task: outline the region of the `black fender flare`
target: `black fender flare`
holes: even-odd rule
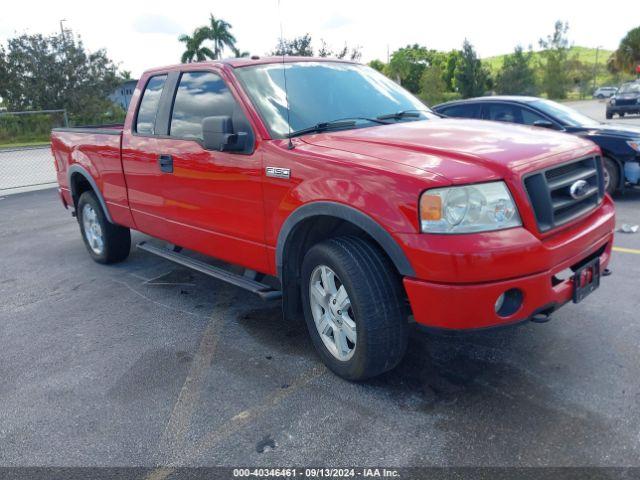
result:
[[[72,164],[67,171],[67,181],[75,204],[76,194],[74,190],[74,184],[71,180],[74,174],[79,174],[86,179],[92,188],[99,202],[108,221],[113,224],[114,223],[111,217],[101,192],[91,174],[82,166],[76,163]]]
[[[278,235],[276,250],[276,265],[279,278],[283,280],[283,261],[288,240],[292,232],[299,223],[308,218],[315,216],[328,216],[338,218],[354,224],[373,238],[381,247],[389,257],[400,274],[404,276],[415,277],[415,272],[404,252],[395,240],[382,226],[369,216],[354,208],[335,202],[319,201],[306,204],[293,211],[286,219]]]

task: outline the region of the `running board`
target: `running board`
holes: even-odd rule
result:
[[[258,295],[263,300],[273,300],[282,298],[282,292],[278,290],[274,290],[271,286],[208,264],[180,253],[153,245],[144,241],[137,244],[137,248],[183,266],[228,283]]]

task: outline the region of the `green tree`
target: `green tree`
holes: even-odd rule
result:
[[[104,50],[88,52],[79,37],[75,38],[71,35],[44,36],[40,34],[24,34],[8,40],[6,47],[0,47],[0,94],[6,107],[10,110],[64,109],[69,112],[72,120],[92,122],[102,121],[105,114],[111,114],[114,120],[118,120],[121,113],[108,98],[119,82],[116,64],[109,58]]]
[[[478,57],[471,43],[465,39],[462,51],[458,59],[454,75],[455,79],[455,86],[462,96],[464,98],[474,97],[483,95],[486,90],[489,78],[489,74]]]
[[[207,38],[213,42],[213,54],[212,59],[218,59],[222,58],[223,51],[227,47],[235,52],[237,51],[235,46],[236,40],[234,36],[230,31],[232,27],[229,23],[221,19],[217,19],[210,13],[210,24],[207,33]]]
[[[420,97],[427,105],[434,105],[443,101],[447,88],[442,69],[438,66],[434,65],[425,69],[421,77],[420,84]]]
[[[420,83],[423,72],[431,63],[434,57],[438,52],[416,44],[405,47],[395,51],[391,56],[388,68],[389,75],[409,91],[416,94],[420,92]]]
[[[387,64],[377,59],[373,59],[375,60],[370,61],[368,65],[372,68],[379,72],[384,73],[387,66]]]
[[[612,54],[611,59],[606,63],[612,73],[622,72],[629,73],[635,73],[636,66],[640,65],[640,27],[636,27],[628,32],[621,41],[616,51]]]
[[[324,39],[321,39],[321,45],[318,51],[317,55],[320,57],[334,57],[340,59],[348,58],[353,61],[359,61],[361,57],[361,47],[358,46],[350,48],[346,43],[341,50],[335,51],[331,48],[328,45]]]
[[[570,82],[568,67],[569,42],[567,38],[568,26],[567,22],[556,21],[554,28],[554,32],[545,39],[539,39],[539,45],[543,50],[540,52],[544,62],[541,66],[542,72],[542,88],[549,98],[561,99],[566,98]]]
[[[530,50],[526,53],[521,46],[517,46],[512,54],[505,56],[502,67],[496,77],[496,89],[498,93],[503,94],[531,95],[535,95],[536,91],[535,71],[532,65],[533,52]]]
[[[210,38],[210,32],[209,27],[197,27],[191,36],[184,34],[178,38],[179,41],[185,44],[185,50],[182,55],[181,60],[182,63],[190,63],[194,61],[200,62],[204,61],[208,58],[216,58],[214,52],[209,48],[203,45],[206,40]]]
[[[307,33],[301,36],[297,37],[290,40],[282,38],[279,39],[276,49],[272,53],[273,56],[313,56],[314,54],[312,43],[312,39],[311,34]]]
[[[235,58],[239,58],[248,57],[250,56],[250,52],[241,50],[235,47],[235,46],[231,48],[231,49]]]

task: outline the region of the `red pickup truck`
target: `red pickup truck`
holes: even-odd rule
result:
[[[146,240],[139,248],[246,289],[267,299],[282,298],[285,319],[304,317],[319,356],[337,375],[355,380],[377,375],[397,365],[406,349],[409,319],[428,327],[462,330],[499,326],[527,320],[545,321],[553,311],[569,301],[577,302],[597,287],[610,259],[615,219],[613,202],[604,190],[600,149],[587,140],[543,129],[482,121],[440,118],[404,89],[369,67],[349,62],[307,58],[251,58],[173,66],[148,71],[140,79],[123,126],[55,129],[51,136],[62,202],[76,214],[84,242],[93,259],[102,263],[123,261],[130,252],[130,228],[169,243],[170,249]],[[197,252],[244,268],[244,275],[197,258]]]

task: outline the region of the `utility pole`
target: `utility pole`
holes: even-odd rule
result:
[[[596,82],[598,63],[599,49],[603,47],[600,45],[596,47],[596,54],[594,67],[593,80],[593,90],[595,93],[596,87]]]
[[[64,40],[66,39],[65,35],[65,31],[63,23],[67,21],[66,19],[61,19],[59,22],[60,26],[60,30],[62,39]]]

